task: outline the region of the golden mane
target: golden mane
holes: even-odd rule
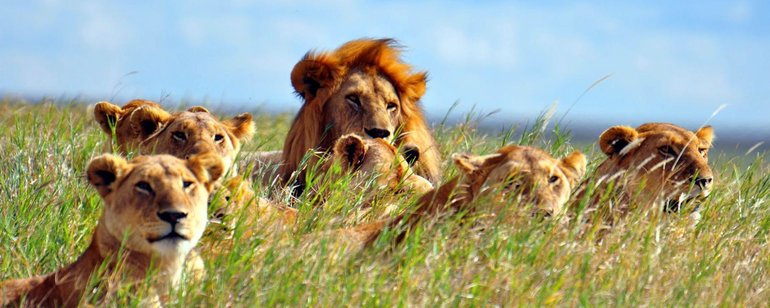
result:
[[[424,117],[418,102],[426,90],[427,72],[412,73],[412,67],[400,60],[400,49],[393,39],[362,39],[348,42],[333,52],[308,52],[295,66],[291,75],[291,81],[298,95],[303,98],[304,103],[292,124],[284,144],[283,155],[284,164],[281,171],[282,179],[287,180],[298,167],[303,156],[311,149],[327,150],[329,144],[323,145],[328,117],[324,112],[324,106],[329,99],[338,89],[345,76],[352,70],[357,69],[373,74],[378,74],[386,77],[394,87],[401,102],[400,112],[402,133],[396,140],[396,144],[412,143],[420,147],[420,157],[415,167],[417,172],[435,183],[439,177],[439,154],[432,136],[425,122]]]

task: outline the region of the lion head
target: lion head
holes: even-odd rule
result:
[[[363,185],[363,181],[375,180],[378,187],[394,190],[408,190],[420,194],[424,193],[432,189],[433,185],[426,179],[416,174],[411,168],[397,148],[382,139],[365,139],[353,134],[349,134],[342,137],[335,142],[331,155],[327,158],[322,167],[322,172],[328,172],[333,164],[339,164],[345,173],[353,173],[355,186]],[[410,147],[413,154],[420,152]]]
[[[647,123],[635,128],[625,126],[614,126],[603,132],[599,139],[600,150],[608,156],[597,169],[595,176],[600,190],[606,187],[609,182],[614,182],[615,190],[623,195],[622,202],[647,205],[663,202],[667,211],[678,211],[684,200],[705,198],[709,194],[712,186],[713,175],[708,163],[708,152],[711,147],[714,136],[712,126],[705,126],[694,132],[672,124],[662,123]],[[626,206],[615,206],[625,212]],[[602,195],[599,190],[595,195]]]
[[[148,100],[136,99],[131,101],[122,107],[117,106],[105,101],[99,102],[95,105],[94,112],[94,117],[104,132],[111,136],[115,136],[117,149],[112,149],[113,152],[125,154],[130,150],[137,149],[140,143],[151,135],[171,118],[171,114],[167,112],[158,104]]]
[[[428,218],[437,218],[460,210],[473,211],[471,202],[480,196],[487,195],[502,203],[512,199],[519,205],[533,205],[534,213],[563,218],[563,209],[570,196],[572,189],[581,179],[586,169],[587,162],[584,155],[576,151],[561,159],[555,159],[545,152],[534,147],[509,145],[490,155],[453,154],[452,159],[460,171],[459,175],[420,197],[415,208],[405,212],[394,218],[361,225],[353,228],[337,230],[330,233],[341,240],[363,247],[373,244],[385,229],[399,230],[392,238],[396,244],[401,242],[414,226]]]
[[[581,179],[585,172],[587,163],[585,156],[581,153],[576,151],[561,159],[556,159],[544,151],[534,147],[509,145],[500,149],[494,154],[480,156],[469,154],[453,154],[452,159],[464,177],[461,185],[465,187],[469,198],[474,198],[484,193],[497,192],[496,198],[512,195],[518,204],[531,204],[536,212],[551,216],[561,215],[564,211],[564,206],[569,199],[572,190]]]
[[[221,121],[216,118],[205,108],[197,106],[175,114],[170,114],[154,103],[146,100],[134,100],[121,108],[106,102],[98,102],[94,110],[95,118],[105,132],[111,136],[114,128],[118,146],[123,154],[129,150],[136,149],[142,154],[168,154],[181,158],[208,152],[217,153],[222,157],[228,171],[232,166],[243,141],[250,139],[254,132],[254,126],[251,114],[246,113]]]
[[[198,155],[185,160],[168,155],[140,156],[128,161],[120,157],[109,154],[104,154],[92,160],[87,167],[87,179],[97,190],[104,201],[105,207],[103,214],[99,221],[99,228],[106,230],[108,235],[118,241],[123,241],[127,249],[139,253],[173,259],[183,258],[195,245],[202,235],[206,225],[208,197],[214,184],[224,172],[223,162],[218,156],[211,154]]]
[[[369,40],[363,39],[348,42],[332,52],[309,52],[295,66],[291,74],[292,85],[304,102],[291,126],[284,145],[282,175],[285,181],[296,171],[303,156],[311,149],[325,151],[331,148],[335,140],[346,134],[353,133],[370,138],[391,140],[396,145],[415,144],[422,152],[414,156],[415,169],[417,173],[435,182],[439,176],[439,153],[434,140],[425,122],[423,114],[418,102],[425,92],[427,74],[423,72],[412,73],[409,65],[401,62],[395,41],[390,39]]]

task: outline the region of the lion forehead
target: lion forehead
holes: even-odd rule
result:
[[[345,78],[336,94],[344,94],[353,92],[365,95],[374,95],[389,100],[398,99],[398,95],[396,90],[392,83],[384,76],[375,72],[365,72],[360,70],[356,70],[352,72]],[[334,99],[333,95],[330,99]]]

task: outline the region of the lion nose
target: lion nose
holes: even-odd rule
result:
[[[698,186],[703,189],[707,188],[711,185],[713,178],[711,177],[699,177],[695,179],[694,183]]]
[[[163,212],[158,212],[157,214],[160,219],[169,223],[173,226],[174,225],[187,216],[187,213],[175,211],[161,211]]]
[[[371,129],[365,129],[366,134],[374,138],[386,138],[390,136],[390,131],[383,129],[377,128],[373,128]]]

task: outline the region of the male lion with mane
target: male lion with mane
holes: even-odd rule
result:
[[[409,65],[401,62],[395,41],[391,39],[363,39],[347,42],[333,52],[308,52],[294,67],[291,74],[292,85],[304,102],[292,124],[284,143],[280,173],[284,182],[289,181],[293,173],[298,169],[302,159],[309,150],[327,151],[339,137],[352,132],[370,138],[380,138],[388,140],[398,147],[408,146],[411,152],[419,152],[419,155],[406,154],[406,159],[413,163],[417,173],[435,183],[440,177],[439,151],[429,130],[418,102],[425,92],[427,74],[423,72],[412,73]]]
[[[210,154],[194,156],[185,161],[169,155],[141,156],[129,161],[117,156],[106,154],[92,159],[87,168],[87,179],[98,192],[105,204],[103,213],[93,233],[91,244],[74,263],[48,275],[8,281],[0,283],[0,306],[58,306],[75,307],[82,304],[82,297],[92,290],[86,290],[90,281],[95,281],[105,287],[109,287],[110,280],[125,274],[134,283],[145,281],[148,271],[158,271],[158,275],[153,278],[156,295],[165,295],[168,287],[173,287],[178,283],[185,259],[201,237],[206,225],[207,200],[213,185],[223,173],[224,167],[220,157]]]

